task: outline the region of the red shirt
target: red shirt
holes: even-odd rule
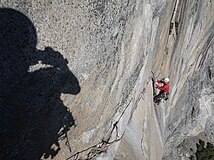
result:
[[[169,94],[170,84],[169,82],[165,83],[163,81],[159,80],[157,80],[158,83],[162,83],[163,85],[164,86],[160,86],[156,85],[157,88],[162,91],[167,92],[165,93]]]

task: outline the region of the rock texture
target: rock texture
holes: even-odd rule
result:
[[[213,132],[214,120],[213,116],[214,90],[214,53],[213,37],[214,35],[213,2],[208,0],[178,0],[174,1],[160,0],[108,0],[50,0],[44,1],[40,0],[30,1],[16,0],[12,1],[0,0],[0,39],[1,43],[0,48],[1,57],[0,62],[1,83],[0,104],[1,110],[0,133],[1,137],[0,144],[4,146],[0,152],[0,159],[70,159],[81,159],[118,160],[125,159],[129,160],[144,159],[153,160],[164,159],[169,160],[198,158],[196,153],[199,139],[209,144],[214,144]],[[152,75],[151,70],[157,78],[170,77],[171,83],[171,92],[169,100],[155,107],[153,101]]]

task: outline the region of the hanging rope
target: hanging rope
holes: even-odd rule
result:
[[[119,131],[117,125],[115,125],[116,136],[114,140],[110,142],[105,141],[103,140],[102,142],[81,151],[76,153],[67,159],[67,160],[71,160],[72,157],[72,160],[90,160],[99,155],[102,153],[107,153],[108,149],[109,149],[110,145],[121,140],[124,134],[119,138]],[[86,158],[79,157],[79,154],[84,152],[90,150],[88,153]]]
[[[154,83],[155,79],[156,79],[153,71],[151,71],[152,74],[147,81],[144,87],[143,88],[142,92],[141,93],[141,97],[144,101],[144,97],[146,93],[146,92],[148,89],[148,85],[151,79],[153,83],[152,82],[153,93],[155,88]]]
[[[118,133],[118,126],[116,124],[116,138],[117,140],[119,136]]]
[[[145,94],[148,88],[149,81],[152,79],[149,79],[146,83],[146,84],[143,89],[141,93],[141,98],[144,99]]]
[[[68,158],[65,160],[90,160],[102,153],[107,153],[108,149],[109,149],[110,145],[121,140],[123,137],[125,133],[124,131],[122,135],[121,136],[120,138],[119,135],[119,129],[117,125],[125,112],[127,109],[133,98],[131,98],[131,99],[121,114],[117,122],[114,123],[113,126],[110,136],[107,141],[103,140],[101,140],[103,141],[97,144],[87,148],[72,155]],[[79,157],[79,154],[84,152],[88,151],[89,151],[86,158]],[[116,135],[114,140],[110,142],[111,141],[109,141],[111,137],[114,130],[116,131]]]

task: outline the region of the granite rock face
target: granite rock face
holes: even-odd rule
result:
[[[161,0],[113,0],[64,0],[30,1],[16,0],[12,1],[0,0],[0,38],[1,42],[0,49],[1,56],[0,63],[1,79],[0,110],[1,116],[0,127],[1,143],[0,159],[53,159],[77,159],[120,160],[125,159],[129,160],[144,159],[153,160],[164,159],[169,160],[198,158],[196,153],[199,140],[209,144],[214,144],[214,91],[214,18],[214,2],[207,0],[188,1],[180,0],[173,1]],[[169,100],[157,106],[154,105],[153,100],[152,71],[156,78],[170,77],[171,83],[171,91]]]

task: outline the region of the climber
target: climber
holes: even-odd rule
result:
[[[168,99],[170,86],[169,78],[165,77],[165,78],[161,80],[157,79],[159,80],[156,80],[155,84],[156,84],[157,93],[154,97],[154,101],[155,103],[159,103],[162,99],[165,100],[167,100]]]

